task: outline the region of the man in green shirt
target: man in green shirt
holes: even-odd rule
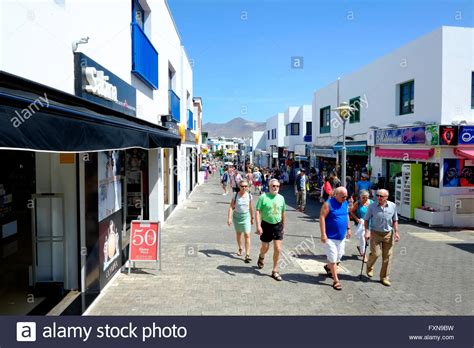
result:
[[[276,179],[271,179],[269,185],[270,192],[262,194],[257,202],[256,209],[257,233],[260,237],[262,243],[258,260],[257,265],[260,269],[264,266],[264,259],[265,255],[268,251],[271,242],[274,241],[273,267],[272,278],[280,282],[282,278],[278,271],[278,262],[281,250],[281,243],[283,238],[286,219],[286,206],[284,197],[278,193],[280,185],[279,181]]]

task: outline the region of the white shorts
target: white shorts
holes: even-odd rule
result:
[[[345,250],[345,239],[343,240],[339,240],[327,239],[326,243],[325,244],[325,250],[327,257],[329,263],[335,263],[340,262],[341,259],[344,254]]]

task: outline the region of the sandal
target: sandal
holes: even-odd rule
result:
[[[278,281],[282,281],[282,277],[281,276],[278,272],[274,272],[273,270],[272,275],[271,277],[276,280]]]
[[[237,254],[237,256],[241,256],[243,251],[243,249],[239,248]]]
[[[250,263],[252,260],[250,256],[251,255],[246,255],[244,261],[246,263]]]
[[[261,269],[264,267],[264,258],[263,258],[259,256],[257,263],[258,268]]]
[[[333,288],[334,289],[340,291],[338,290],[342,290],[342,287],[339,281],[334,281],[332,286]]]
[[[324,268],[327,274],[327,276],[332,277],[332,275],[331,271],[327,265],[324,265]]]

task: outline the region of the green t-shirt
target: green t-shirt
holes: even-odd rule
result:
[[[271,224],[275,224],[281,222],[282,218],[282,214],[286,209],[285,199],[282,195],[278,194],[274,196],[268,193],[264,193],[266,194],[261,195],[258,201],[256,206],[256,210],[260,211],[261,216],[262,220],[266,222]]]

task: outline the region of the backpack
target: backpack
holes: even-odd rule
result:
[[[223,174],[221,182],[222,184],[227,183],[228,179],[228,174],[227,172],[223,172],[225,173]]]

